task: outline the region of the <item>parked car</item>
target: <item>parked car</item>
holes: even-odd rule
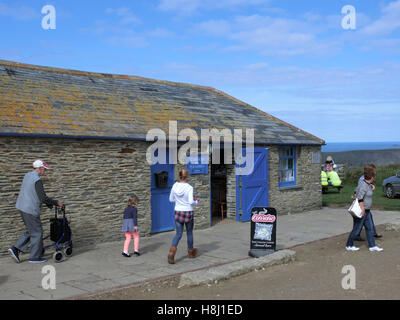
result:
[[[398,173],[394,176],[392,176],[384,180],[383,181],[382,185],[383,189],[383,191],[388,198],[393,198],[397,195],[400,195],[400,173]]]

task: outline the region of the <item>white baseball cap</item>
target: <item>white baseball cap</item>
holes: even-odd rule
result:
[[[33,166],[36,170],[36,168],[40,168],[42,167],[46,169],[51,169],[51,167],[42,160],[37,160],[33,162]]]

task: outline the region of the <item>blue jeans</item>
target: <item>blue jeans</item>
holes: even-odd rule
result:
[[[188,223],[184,222],[185,223],[180,223],[179,221],[175,220],[176,235],[173,239],[171,246],[177,247],[180,240],[183,234],[183,229],[185,224],[186,226],[187,240],[188,250],[192,250],[193,248],[193,228],[194,224],[193,217]]]
[[[368,242],[370,248],[375,246],[375,241],[373,231],[373,227],[370,210],[366,209],[364,217],[360,218],[354,218],[353,216],[353,228],[348,238],[346,246],[350,247],[354,245],[354,240],[360,233],[363,227],[364,226],[366,230],[366,234]]]
[[[368,216],[370,220],[370,222],[372,226],[372,232],[374,236],[377,235],[377,234],[373,220],[372,214],[371,212]],[[363,230],[360,230],[360,233],[356,236],[359,237],[361,236],[361,231]]]

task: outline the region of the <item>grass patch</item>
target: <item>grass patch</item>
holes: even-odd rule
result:
[[[353,195],[355,187],[357,186],[358,180],[363,174],[363,167],[354,167],[348,169],[342,182],[343,186],[341,193],[338,192],[337,189],[329,189],[328,193],[322,195],[322,200],[323,206],[334,207],[341,207],[345,208],[350,206],[351,202],[351,195]],[[392,165],[380,166],[377,167],[377,176],[374,183],[376,187],[373,197],[373,209],[396,211],[396,210],[400,211],[400,197],[398,196],[393,199],[388,199],[383,192],[382,185],[383,180],[400,172],[400,164],[390,164]]]

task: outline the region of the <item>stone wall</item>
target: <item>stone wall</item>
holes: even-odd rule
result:
[[[188,183],[193,186],[194,192],[194,197],[199,198],[199,205],[194,207],[194,229],[202,229],[210,227],[210,181],[211,167],[209,164],[208,174],[197,174],[189,176]],[[179,181],[179,169],[186,167],[180,163],[175,166],[175,181]]]
[[[278,214],[292,214],[313,209],[318,209],[322,207],[322,200],[320,182],[320,163],[312,164],[312,153],[320,152],[321,148],[318,146],[298,146],[296,149],[296,167],[297,171],[296,176],[296,186],[287,188],[279,188],[279,159],[278,146],[269,146],[269,206],[276,208]]]
[[[268,146],[269,176],[269,206],[277,208],[278,214],[291,214],[313,209],[318,209],[322,207],[322,200],[320,182],[320,163],[312,164],[312,153],[320,152],[321,148],[318,146],[298,146],[296,149],[296,164],[297,170],[296,179],[297,177],[296,186],[287,188],[279,188],[279,159],[278,146],[274,145]],[[235,164],[227,165],[227,216],[229,219],[236,220],[236,185]]]
[[[73,242],[79,245],[103,241],[122,239],[121,226],[125,207],[129,196],[134,192],[140,199],[138,207],[138,222],[142,236],[148,234],[151,228],[150,191],[150,168],[146,161],[145,154],[147,146],[145,142],[130,142],[107,140],[90,140],[13,137],[0,137],[0,149],[2,156],[0,160],[0,190],[1,194],[0,203],[0,254],[4,254],[9,246],[13,245],[19,236],[25,229],[15,205],[21,183],[25,173],[32,170],[32,162],[36,159],[43,159],[53,167],[42,177],[46,194],[50,197],[64,202],[72,222]],[[42,210],[42,221],[45,234],[49,232],[49,219],[55,212],[44,206]]]
[[[75,245],[85,245],[103,241],[120,240],[124,238],[121,231],[122,215],[128,198],[133,192],[139,197],[138,214],[138,222],[141,236],[149,236],[151,228],[151,208],[150,167],[146,161],[145,155],[149,143],[142,141],[133,141],[16,137],[0,137],[0,196],[0,255],[6,255],[8,247],[14,244],[25,228],[15,204],[24,174],[32,169],[32,162],[36,159],[43,159],[54,168],[47,171],[46,176],[42,178],[47,195],[65,203],[72,222],[73,240]],[[320,176],[319,164],[312,164],[312,152],[320,152],[320,147],[297,146],[297,187],[283,190],[278,187],[278,177],[279,159],[277,146],[269,146],[269,205],[275,207],[279,214],[290,214],[321,207]],[[200,204],[195,210],[195,228],[200,229],[210,227],[210,181],[211,167],[208,174],[192,175],[189,182],[194,188],[195,194],[200,200]],[[227,181],[228,219],[236,220],[236,181],[234,165],[227,165]],[[45,235],[49,232],[49,219],[55,212],[44,206],[42,212],[42,220]],[[178,172],[182,165],[178,164],[175,168],[175,176],[178,180]]]
[[[235,164],[228,164],[226,165],[227,169],[227,196],[226,194],[227,200],[227,218],[229,219],[236,220],[236,177]]]
[[[43,159],[53,167],[42,178],[46,194],[50,197],[64,202],[72,223],[73,241],[75,245],[84,245],[97,242],[124,239],[121,229],[123,214],[128,197],[134,192],[139,198],[138,213],[138,223],[141,236],[150,236],[151,224],[151,210],[150,167],[146,161],[145,154],[148,146],[147,142],[134,141],[63,139],[16,137],[0,137],[0,165],[2,169],[0,173],[0,255],[6,255],[8,247],[14,244],[24,229],[19,213],[15,206],[21,183],[25,173],[32,170],[32,162],[36,159]],[[201,201],[195,212],[195,228],[205,228],[210,226],[210,214],[209,210],[210,196],[209,175],[192,175],[189,181],[195,189],[195,194]],[[45,235],[49,232],[49,219],[55,212],[43,206],[41,218]],[[181,166],[175,166],[176,177]]]

